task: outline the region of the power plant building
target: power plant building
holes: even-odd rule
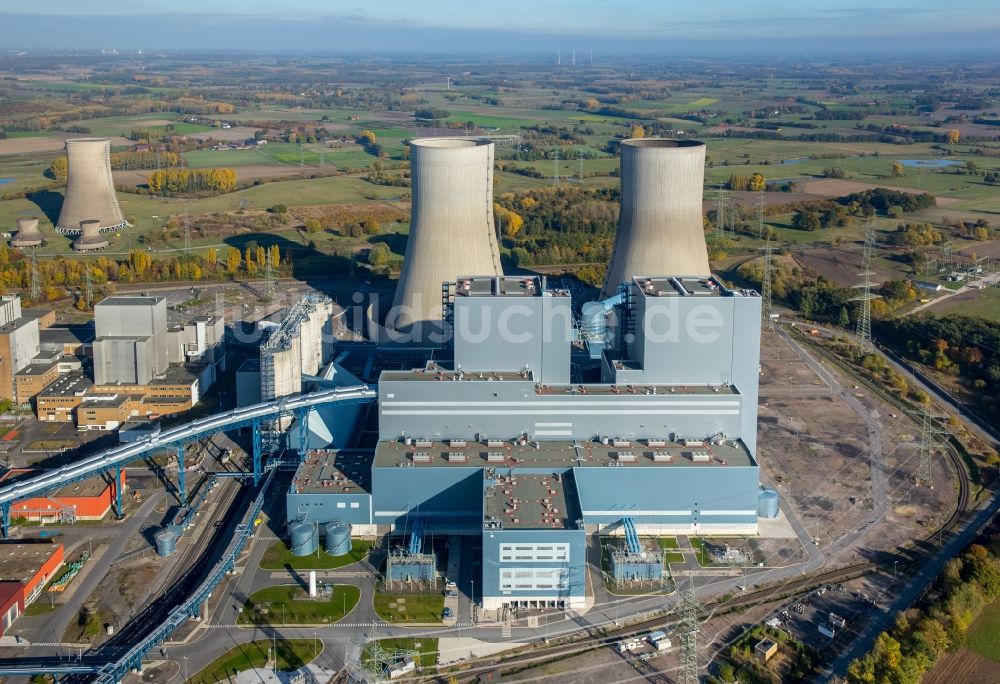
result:
[[[692,227],[684,227],[685,238],[661,237],[665,249],[676,249],[675,271],[632,271],[643,265],[631,257],[624,262],[622,282],[608,281],[612,298],[593,304],[584,335],[574,316],[570,292],[549,287],[543,277],[506,277],[494,272],[459,277],[442,285],[443,320],[452,323],[454,355],[410,370],[383,370],[378,381],[378,439],[374,450],[315,455],[300,467],[286,496],[289,521],[324,523],[335,520],[351,525],[356,534],[393,533],[411,537],[405,548],[419,549],[413,535],[460,535],[478,540],[482,548],[481,574],[475,579],[485,610],[524,605],[581,608],[586,598],[586,535],[599,532],[625,535],[620,572],[622,579],[655,580],[663,561],[632,541],[643,535],[756,535],[760,491],[756,444],[761,298],[754,290],[730,289],[709,273],[699,218],[697,247]],[[677,216],[664,221],[658,210],[642,210],[661,228],[687,216],[687,206],[701,205],[701,164],[684,159],[681,166],[697,176],[697,183],[678,178]],[[678,144],[703,159],[703,146]],[[629,244],[616,245],[616,255],[632,254]]]
[[[89,221],[97,221],[97,232],[118,230],[127,226],[116,196],[110,161],[110,140],[102,138],[79,138],[66,140],[67,168],[67,186],[56,228],[60,232],[68,234],[82,233],[82,223]]]
[[[499,248],[494,225],[492,188],[493,184],[494,144],[481,138],[417,138],[410,143],[412,203],[410,232],[403,264],[391,309],[386,322],[387,328],[403,333],[408,342],[439,342],[442,327],[442,288],[444,283],[455,282],[462,273],[496,276],[502,275]]]
[[[95,305],[95,326],[96,338],[93,344],[95,383],[99,385],[121,383],[128,384],[147,385],[156,377],[166,372],[169,362],[169,353],[166,299],[161,297],[133,296],[111,296]]]

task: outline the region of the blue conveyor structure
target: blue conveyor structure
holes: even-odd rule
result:
[[[637,555],[642,553],[642,547],[632,518],[625,518],[622,520],[624,529],[628,553]]]
[[[0,511],[3,537],[8,538],[11,506],[18,501],[44,495],[71,483],[87,479],[104,472],[113,471],[128,463],[145,458],[154,452],[176,446],[180,469],[178,485],[181,503],[186,504],[186,492],[183,463],[183,444],[225,431],[251,426],[253,430],[253,477],[255,485],[259,483],[263,473],[262,458],[261,423],[287,415],[300,415],[315,407],[341,403],[368,403],[376,401],[377,393],[366,385],[359,385],[290,396],[237,409],[204,418],[151,435],[145,439],[112,448],[59,468],[42,472],[28,478],[0,487]],[[122,503],[117,498],[116,507],[120,513]]]

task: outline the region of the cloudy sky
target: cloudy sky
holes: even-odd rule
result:
[[[4,0],[0,5],[0,47],[95,47],[187,49],[206,48],[266,50],[401,51],[554,52],[557,48],[616,52],[631,47],[635,52],[690,53],[819,51],[840,52],[995,52],[1000,24],[1000,0],[917,0],[864,3],[851,0],[715,0],[703,3],[653,0],[343,0],[73,0]]]

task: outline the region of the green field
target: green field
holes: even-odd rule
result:
[[[376,591],[374,599],[374,608],[379,617],[388,622],[397,624],[416,623],[441,623],[444,605],[444,596],[442,592],[428,593],[388,593],[380,591]]]
[[[324,598],[310,599],[302,585],[282,585],[261,589],[254,593],[246,600],[239,620],[240,624],[269,625],[316,625],[332,623],[341,620],[354,609],[360,598],[361,593],[359,587],[348,585],[333,585],[331,596]]]
[[[1000,288],[993,287],[983,290],[979,290],[972,299],[955,303],[951,300],[946,301],[940,305],[932,308],[933,313],[941,315],[957,315],[984,318],[995,321],[1000,321]]]
[[[264,554],[260,563],[261,568],[267,570],[278,570],[288,568],[299,570],[332,569],[346,566],[364,559],[373,545],[371,541],[352,539],[352,550],[343,556],[332,556],[321,548],[318,552],[307,556],[294,556],[284,541],[278,541],[273,543]]]
[[[266,663],[272,647],[276,647],[276,668],[282,671],[294,671],[300,669],[316,658],[322,652],[323,646],[322,642],[312,639],[279,640],[275,641],[268,639],[246,643],[231,649],[211,663],[196,675],[189,678],[186,684],[214,684],[221,681],[227,681],[238,673],[253,668],[263,667]]]
[[[964,645],[971,650],[983,657],[1000,664],[1000,601],[993,601],[980,615],[967,632]]]

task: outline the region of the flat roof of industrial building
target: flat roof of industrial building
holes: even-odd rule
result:
[[[491,521],[499,521],[503,529],[574,529],[580,516],[575,510],[571,510],[573,497],[567,495],[572,487],[571,477],[558,475],[531,475],[518,473],[511,475],[498,475],[494,485],[486,488],[484,500],[484,525],[488,528]]]
[[[342,450],[320,449],[309,451],[307,457],[297,468],[292,485],[297,493],[333,493],[356,494],[371,492],[371,467],[374,453],[370,450],[346,449]]]
[[[401,441],[382,441],[377,444],[373,467],[550,467],[557,468],[610,466],[656,468],[696,467],[700,468],[754,466],[754,462],[742,440],[730,440],[715,444],[704,442],[686,444],[664,440],[609,440],[608,444],[590,441],[531,441],[519,445],[507,439],[495,446],[468,440],[466,446],[454,445],[450,442],[412,440],[410,446]]]
[[[164,300],[163,297],[140,295],[132,296],[119,295],[107,297],[95,306],[150,306]]]
[[[11,581],[28,582],[40,571],[42,567],[58,549],[59,544],[46,542],[38,542],[34,543],[0,543],[0,557],[3,561],[0,565],[0,581]]]
[[[662,395],[678,394],[689,395],[720,394],[738,395],[740,391],[733,385],[681,385],[649,384],[621,385],[596,383],[592,384],[553,385],[535,385],[534,391],[538,395]],[[534,377],[532,371],[456,371],[445,368],[431,361],[425,369],[401,370],[383,370],[380,376],[381,381],[445,381],[449,382],[470,381],[505,381],[532,382]],[[642,369],[637,361],[616,359],[611,362],[619,369],[626,368]]]
[[[58,365],[60,357],[40,359],[38,356],[24,368],[16,373],[15,376],[39,376],[43,375]]]
[[[69,397],[81,395],[94,384],[83,372],[73,371],[59,377],[40,392],[40,396],[51,397]]]
[[[456,296],[478,297],[497,296],[541,296],[543,292],[548,292],[550,296],[569,296],[569,291],[558,289],[542,290],[540,277],[534,276],[465,276],[457,279],[455,292]]]
[[[66,327],[52,327],[40,329],[39,334],[41,344],[59,343],[64,344],[84,343],[93,341],[95,336],[93,327],[88,326],[76,326],[72,328]]]
[[[4,325],[0,326],[0,334],[9,334],[33,322],[37,322],[37,319],[22,316]]]
[[[730,296],[758,296],[756,292],[748,289],[730,290],[714,277],[670,276],[636,276],[633,280],[645,297]]]
[[[79,409],[117,407],[122,406],[131,400],[130,395],[126,394],[114,393],[116,394],[88,394],[80,405]]]

